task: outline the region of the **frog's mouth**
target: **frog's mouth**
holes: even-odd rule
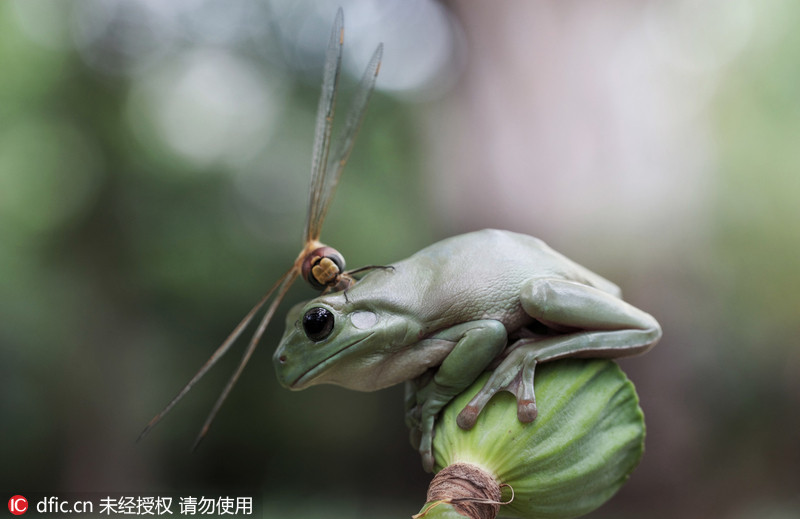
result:
[[[373,332],[354,342],[317,364],[313,366],[300,375],[295,381],[289,384],[288,388],[291,390],[300,390],[315,384],[325,382],[318,379],[324,375],[334,365],[352,349],[359,344],[369,339],[375,333]]]

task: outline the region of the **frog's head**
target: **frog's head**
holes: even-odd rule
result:
[[[283,386],[295,390],[303,389],[312,385],[330,383],[358,390],[370,391],[386,387],[400,381],[394,376],[387,376],[386,366],[391,363],[395,348],[400,348],[409,334],[408,322],[392,312],[379,310],[369,305],[355,305],[347,302],[341,293],[321,297],[296,305],[287,314],[286,329],[279,345],[273,356],[273,360],[278,379]]]

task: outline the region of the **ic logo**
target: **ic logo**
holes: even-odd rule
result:
[[[15,515],[22,515],[27,511],[28,507],[28,502],[26,498],[20,495],[16,495],[11,497],[8,503],[8,507],[10,512]]]

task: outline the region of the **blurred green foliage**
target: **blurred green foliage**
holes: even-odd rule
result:
[[[282,317],[277,318],[204,444],[196,454],[189,453],[192,439],[238,359],[233,352],[145,442],[133,443],[143,426],[193,374],[251,306],[291,264],[301,243],[319,77],[280,61],[248,59],[246,63],[264,77],[277,76],[290,87],[281,99],[273,136],[243,160],[207,160],[179,153],[157,137],[145,100],[136,97],[138,76],[129,70],[110,72],[91,67],[67,40],[49,48],[24,32],[18,3],[0,4],[0,265],[0,367],[3,469],[0,488],[64,491],[249,491],[276,496],[272,508],[292,510],[291,500],[277,498],[304,482],[304,503],[334,495],[398,495],[398,482],[407,489],[426,488],[423,479],[403,483],[388,472],[418,465],[408,453],[399,390],[369,395],[351,395],[334,388],[294,395],[276,386],[269,358],[283,328]],[[376,94],[322,237],[348,253],[349,265],[387,262],[432,241],[419,200],[416,154],[410,152],[414,124],[394,100]],[[284,303],[285,307],[315,293],[298,283]],[[249,57],[254,50],[244,45],[222,51]],[[346,100],[354,81],[344,77],[341,95]],[[96,44],[119,44],[112,34]],[[345,460],[339,453],[357,453]]]

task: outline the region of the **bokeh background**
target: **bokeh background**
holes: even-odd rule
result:
[[[9,493],[78,492],[258,494],[266,517],[406,517],[420,508],[428,482],[403,425],[402,387],[366,394],[325,386],[294,393],[278,387],[270,357],[283,328],[282,314],[292,303],[315,295],[306,285],[294,287],[200,449],[190,453],[193,438],[245,345],[226,357],[142,443],[134,442],[143,425],[173,396],[295,257],[301,241],[315,112],[325,43],[338,2],[221,0],[10,0],[0,3],[0,486]],[[346,28],[344,99],[379,41],[385,44],[384,63],[373,100],[322,236],[344,253],[350,266],[391,263],[446,235],[492,226],[532,234],[622,286],[628,300],[659,318],[665,333],[660,345],[645,356],[620,361],[638,388],[649,426],[645,458],[627,485],[592,517],[705,517],[777,519],[800,517],[800,4],[789,0],[659,0],[453,2],[343,0]]]

